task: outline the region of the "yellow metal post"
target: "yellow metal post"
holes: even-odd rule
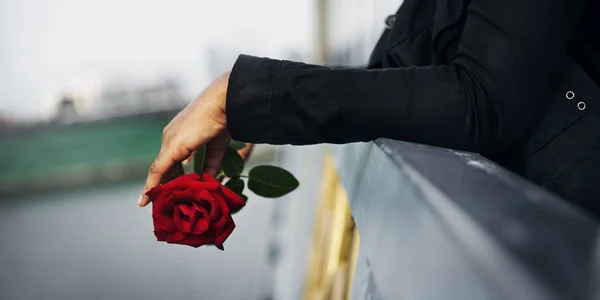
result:
[[[331,155],[326,155],[322,181],[322,189],[316,217],[316,221],[313,233],[304,297],[305,300],[349,300],[351,287],[358,251],[359,237],[352,219],[347,197],[335,169]]]

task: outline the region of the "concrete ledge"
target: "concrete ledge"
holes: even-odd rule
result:
[[[600,299],[597,287],[600,273],[600,226],[597,220],[556,197],[477,154],[383,139],[373,143],[333,146],[337,167],[349,197],[350,204],[361,238],[359,265],[353,286],[361,286],[377,299]],[[353,293],[353,299],[371,299],[363,292]],[[370,282],[356,282],[366,277]]]

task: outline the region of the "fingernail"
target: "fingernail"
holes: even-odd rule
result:
[[[138,207],[141,207],[142,202],[143,198],[143,196],[140,196],[138,200],[137,199],[137,203]]]

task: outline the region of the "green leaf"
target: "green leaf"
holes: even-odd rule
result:
[[[226,176],[224,172],[223,172],[221,168],[218,173],[218,174],[215,179],[222,183]]]
[[[200,175],[202,175],[203,171],[202,172],[205,152],[206,146],[203,146],[198,149],[195,152],[193,159],[193,168],[194,172]]]
[[[243,192],[244,188],[244,181],[242,180],[238,177],[234,178],[232,178],[225,183],[225,186],[231,190],[239,195]]]
[[[235,150],[239,150],[246,146],[246,143],[238,141],[232,140],[231,139],[229,146]]]
[[[228,147],[225,153],[224,157],[222,161],[221,166],[223,170],[227,176],[232,178],[239,177],[244,168],[244,163],[241,157],[237,152],[237,151],[230,147]]]
[[[299,183],[293,175],[284,169],[278,167],[266,165],[258,166],[250,170],[248,178],[248,188],[256,194],[260,196],[271,198],[280,197],[292,191],[298,187]]]

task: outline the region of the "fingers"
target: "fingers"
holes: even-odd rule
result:
[[[147,205],[150,201],[148,197],[145,195],[147,191],[157,186],[162,182],[166,180],[171,180],[168,178],[181,171],[183,174],[183,170],[179,161],[180,156],[172,155],[173,151],[161,151],[151,166],[147,177],[143,192],[141,197],[138,201],[138,206],[143,207]]]
[[[155,160],[150,167],[149,171],[144,188],[142,193],[142,197],[138,200],[138,206],[142,207],[146,206],[149,202],[149,198],[145,195],[147,191],[159,185],[162,180],[163,175],[167,172],[172,165],[173,161],[165,157],[168,157],[163,154],[159,154]]]
[[[175,163],[164,175],[161,180],[160,184],[163,184],[168,182],[184,174],[184,171],[182,163]]]
[[[242,148],[238,150],[238,154],[241,156],[244,161],[246,161],[251,154],[251,153],[253,149],[254,145],[250,143],[246,143],[246,145]]]
[[[223,77],[203,91],[198,98],[176,116],[163,131],[161,151],[150,168],[144,188],[142,197],[137,201],[140,207],[146,206],[150,202],[145,193],[163,182],[169,181],[174,176],[184,174],[180,163],[190,157],[192,152],[208,142],[205,158],[205,170],[214,176],[218,169],[230,138],[226,127],[225,100],[227,77]]]
[[[223,158],[228,145],[228,142],[223,143],[215,139],[206,145],[206,149],[204,161],[204,172],[208,173],[210,176],[215,177],[220,168],[220,165]]]
[[[190,155],[189,157],[182,161],[182,166],[186,166],[192,162],[195,154],[195,151],[193,151]]]

